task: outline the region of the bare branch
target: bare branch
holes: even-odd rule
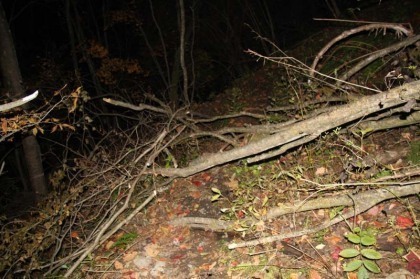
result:
[[[140,111],[147,110],[152,111],[163,114],[167,114],[170,113],[166,110],[156,107],[150,105],[142,104],[137,105],[137,106],[132,104],[116,100],[108,98],[103,98],[103,102],[104,101],[113,105],[128,108],[136,111]]]
[[[347,197],[349,203],[353,205],[354,209],[347,212],[330,220],[328,220],[316,227],[299,231],[271,236],[240,243],[230,243],[228,246],[229,249],[234,249],[242,247],[247,247],[279,241],[286,238],[291,238],[314,233],[329,227],[342,221],[357,215],[368,210],[377,204],[383,201],[397,197],[402,197],[419,193],[420,191],[420,183],[409,186],[405,186],[385,188],[369,192],[357,194],[352,197]]]
[[[405,27],[399,24],[390,24],[386,23],[382,24],[373,23],[375,24],[364,25],[344,32],[339,35],[332,40],[318,53],[313,62],[311,66],[310,76],[314,78],[315,71],[319,61],[328,50],[337,42],[357,33],[373,30],[378,30],[383,29],[384,35],[387,29],[393,29],[399,37],[402,33],[403,34],[408,37],[412,36],[413,32]]]
[[[420,35],[416,35],[416,36],[408,38],[407,39],[395,44],[383,49],[372,53],[366,58],[361,61],[357,64],[351,69],[339,77],[339,82],[338,80],[337,87],[338,85],[339,87],[342,82],[347,80],[356,73],[365,67],[379,58],[383,57],[388,54],[394,52],[395,52],[402,48],[406,47],[415,43],[419,40],[420,40]]]
[[[15,101],[1,105],[0,106],[0,112],[9,110],[23,105],[34,99],[38,96],[38,90],[35,91],[35,92],[27,96]]]
[[[333,108],[315,117],[291,125],[287,125],[279,129],[277,133],[243,147],[234,149],[226,152],[214,154],[206,158],[204,162],[185,168],[178,169],[170,168],[163,168],[151,170],[150,173],[159,174],[165,176],[186,177],[218,165],[259,154],[266,152],[299,139],[303,140],[300,144],[311,141],[322,133],[358,119],[363,118],[373,113],[382,111],[397,106],[403,105],[413,99],[417,100],[420,99],[420,81],[416,81],[390,90],[386,92],[370,96],[361,97],[360,99],[351,103]],[[282,153],[288,149],[283,148]],[[277,152],[276,155],[282,154]]]

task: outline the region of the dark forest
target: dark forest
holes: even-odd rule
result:
[[[420,95],[420,2],[413,0],[323,0],[305,1],[260,0],[120,0],[1,0],[0,5],[0,275],[4,278],[360,278],[413,278],[420,271],[418,218],[420,179],[419,103]]]

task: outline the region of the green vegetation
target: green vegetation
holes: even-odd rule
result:
[[[127,233],[123,235],[113,244],[113,247],[123,248],[124,249],[135,240],[138,236],[138,234],[134,233]]]
[[[364,278],[369,278],[369,272],[376,273],[380,273],[381,271],[379,267],[375,261],[380,259],[383,257],[379,252],[372,248],[376,242],[376,238],[373,231],[368,229],[366,230],[356,227],[352,232],[345,235],[348,241],[356,245],[356,248],[348,248],[341,251],[339,255],[346,259],[352,259],[351,261],[347,262],[344,266],[343,270],[347,272],[352,272],[357,270],[357,274],[359,279]]]
[[[420,141],[415,141],[410,144],[410,151],[408,155],[408,160],[414,165],[416,165],[420,163]]]

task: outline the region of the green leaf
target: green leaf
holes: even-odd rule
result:
[[[220,190],[217,188],[213,187],[212,186],[211,191],[219,195],[222,195]]]
[[[215,194],[217,195],[213,195],[211,198],[211,202],[216,201],[220,198],[220,194]]]
[[[405,249],[403,247],[399,247],[396,249],[396,253],[400,256],[403,256],[405,253]]]
[[[269,199],[267,195],[265,195],[262,203],[262,207],[263,207],[267,204],[268,200]]]
[[[344,206],[340,206],[340,207],[333,208],[329,213],[329,218],[332,219],[334,218],[342,212],[344,208]]]
[[[124,247],[131,243],[132,242],[138,237],[138,234],[136,233],[127,233],[123,235],[113,244],[113,247]]]
[[[360,260],[354,260],[352,261],[347,264],[343,266],[343,270],[347,272],[351,272],[356,270],[362,266],[363,262]]]
[[[351,242],[355,244],[359,244],[360,242],[360,236],[354,233],[348,233],[346,236],[347,239]]]
[[[360,130],[360,132],[362,136],[362,137],[368,133],[372,132],[373,130],[373,128],[369,127],[371,128],[368,128],[364,130]]]
[[[382,257],[382,255],[380,253],[373,249],[362,249],[361,252],[361,254],[365,257],[369,259],[375,260],[383,258]]]
[[[369,279],[369,274],[367,269],[363,266],[361,266],[358,271],[357,276],[358,279]]]
[[[249,230],[249,226],[246,223],[242,222],[243,223],[239,223],[239,227],[234,228],[235,231],[240,232],[241,232]]]
[[[361,237],[361,243],[362,245],[367,246],[374,245],[376,242],[376,238],[374,236],[370,235],[366,235]]]
[[[367,260],[363,260],[363,263],[366,268],[370,271],[374,273],[380,273],[381,271],[378,265],[373,261]]]
[[[340,252],[339,255],[344,258],[352,258],[359,255],[361,253],[358,250],[351,248],[347,249],[345,249]]]
[[[169,157],[168,155],[166,159],[165,157],[165,168],[170,168],[171,166],[172,161],[173,163],[173,158],[170,154]]]

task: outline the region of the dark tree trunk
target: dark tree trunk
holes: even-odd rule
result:
[[[12,37],[6,17],[2,4],[0,3],[0,65],[1,73],[3,77],[3,81],[5,86],[7,90],[10,90],[8,98],[18,98],[23,97],[24,91],[23,93],[22,79],[20,71],[17,60],[16,52],[14,46]]]
[[[24,156],[28,171],[30,184],[32,188],[35,193],[36,198],[39,199],[45,196],[48,192],[43,169],[42,162],[41,153],[40,148],[38,142],[34,136],[27,136],[22,141]]]
[[[0,67],[3,80],[5,86],[9,92],[9,98],[19,98],[23,97],[24,93],[22,82],[22,78],[18,63],[15,49],[9,26],[6,17],[2,4],[0,3]],[[42,164],[40,148],[36,138],[32,135],[27,135],[22,142],[26,167],[32,189],[35,193],[36,199],[41,199],[47,192],[47,187]]]

